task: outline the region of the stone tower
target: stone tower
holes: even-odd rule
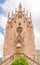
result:
[[[6,27],[5,37],[4,41],[3,54],[4,57],[8,57],[16,52],[17,53],[23,53],[29,56],[34,58],[35,54],[35,50],[34,39],[33,28],[31,16],[31,12],[30,14],[30,17],[28,17],[28,12],[27,10],[25,14],[25,8],[23,11],[22,8],[21,2],[18,7],[18,11],[15,11],[15,15],[12,11],[12,15],[10,19],[10,13],[8,13],[8,21]]]

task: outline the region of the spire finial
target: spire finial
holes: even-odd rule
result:
[[[21,2],[19,3],[19,7],[22,7]]]
[[[19,5],[18,9],[19,7],[19,11],[22,11],[22,6],[20,1]]]
[[[24,11],[25,13],[25,9],[24,7]]]
[[[26,14],[28,18],[28,10],[26,10]]]
[[[10,16],[10,12],[8,12],[8,19]]]
[[[31,18],[31,11],[30,13],[30,20]]]
[[[12,18],[13,16],[13,10],[12,12]]]

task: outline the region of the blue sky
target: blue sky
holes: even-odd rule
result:
[[[0,28],[0,34],[1,32],[4,36],[4,30],[1,26]]]
[[[0,0],[0,3],[2,4],[7,0]]]
[[[2,7],[0,5],[0,14],[4,14]]]
[[[40,0],[0,0],[0,56],[4,55],[3,54],[3,52],[2,54],[3,50],[4,38],[4,33],[6,25],[8,18],[7,18],[8,16],[8,12],[13,10],[14,12],[16,7],[17,9],[18,7],[19,2],[21,2],[24,9],[25,7],[26,11],[27,9],[29,13],[31,10],[32,17],[32,21],[34,29],[35,42],[36,49],[39,49],[40,51],[40,7],[39,9],[40,4]]]
[[[3,10],[1,6],[0,7],[0,14],[3,14]],[[3,4],[5,1],[6,0],[0,0],[0,4]]]

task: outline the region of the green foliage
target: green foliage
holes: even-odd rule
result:
[[[0,60],[0,63],[2,63],[2,60]]]
[[[4,58],[0,57],[0,63],[4,60],[2,59]]]
[[[29,65],[28,61],[23,57],[21,57],[17,58],[13,63],[12,61],[11,65]]]

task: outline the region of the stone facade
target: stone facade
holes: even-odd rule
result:
[[[31,13],[29,18],[28,16],[28,12],[26,10],[26,14],[24,10],[22,10],[22,6],[20,2],[18,9],[18,11],[15,11],[15,15],[12,11],[12,17],[10,19],[10,13],[8,13],[8,21],[6,27],[5,37],[4,41],[3,52],[3,56],[6,58],[15,53],[15,52],[18,53],[24,53],[24,54],[34,58],[35,56],[36,51],[35,50],[35,44],[33,43],[35,43],[34,39],[34,35],[33,32],[34,34],[33,30],[33,26],[31,17]]]

